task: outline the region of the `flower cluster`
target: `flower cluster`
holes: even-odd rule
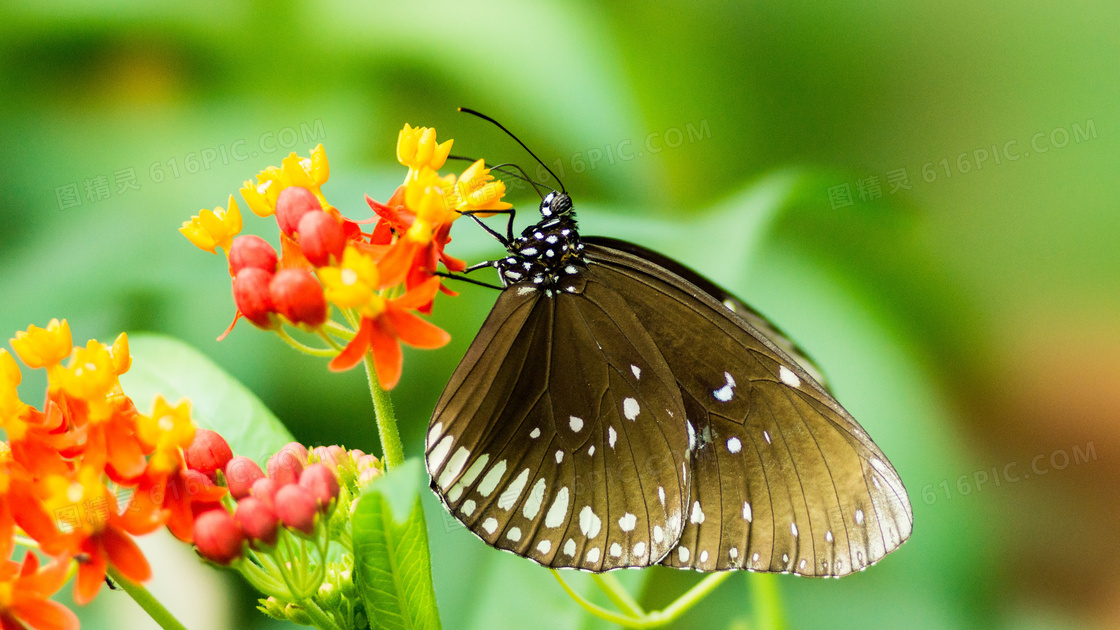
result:
[[[232,455],[228,447],[213,441],[204,460],[218,472],[211,476],[228,489],[228,496],[199,514],[194,522],[193,537],[198,554],[212,562],[238,570],[249,582],[268,597],[261,601],[261,610],[274,617],[310,624],[304,615],[309,607],[335,619],[351,619],[364,612],[351,575],[353,560],[350,513],[363,488],[383,474],[382,464],[375,456],[337,446],[321,446],[310,450],[296,442],[289,443],[268,459],[264,470],[249,457]]]
[[[420,348],[438,348],[449,342],[449,335],[416,314],[430,314],[436,292],[455,294],[441,284],[438,272],[462,272],[467,265],[446,253],[452,223],[466,212],[483,216],[512,207],[502,199],[506,191],[504,183],[494,178],[482,159],[475,162],[459,176],[440,174],[454,141],[437,142],[435,129],[405,125],[397,140],[397,159],[408,171],[404,181],[384,204],[367,197],[366,201],[378,218],[369,233],[362,231],[361,222],[346,218],[326,200],[321,188],[329,176],[329,165],[321,144],[305,159],[292,152],[279,167],[269,166],[241,188],[241,194],[251,210],[260,217],[275,216],[279,229],[280,254],[265,240],[255,236],[238,236],[243,224],[237,203],[231,195],[227,208],[205,209],[182,226],[181,232],[199,248],[215,253],[219,247],[227,254],[237,312],[259,328],[275,331],[301,350],[332,357],[331,370],[349,370],[369,355],[381,387],[391,389],[399,382],[403,359],[401,343]],[[332,347],[317,350],[297,344],[282,330],[285,324],[320,334]],[[332,304],[343,315],[344,323],[330,320]]]
[[[148,580],[152,569],[132,538],[166,525],[178,538],[190,542],[198,505],[215,504],[227,492],[209,481],[199,449],[205,449],[207,432],[194,426],[186,402],[173,406],[158,397],[150,414],[141,414],[120,386],[119,377],[132,366],[127,337],[122,333],[111,346],[91,339],[85,346],[74,347],[68,322],[52,320],[46,328],[31,326],[10,340],[12,349],[28,368],[47,370],[48,388],[42,410],[22,401],[17,392],[23,374],[11,353],[0,348],[0,425],[9,441],[0,444],[0,544],[4,563],[0,570],[0,624],[5,628],[77,629],[77,618],[65,606],[47,599],[64,584],[76,563],[75,602],[85,604],[97,594],[109,570],[133,583]],[[11,561],[17,540],[51,558],[43,567],[29,550],[21,564]],[[206,492],[192,491],[201,484],[209,484]]]

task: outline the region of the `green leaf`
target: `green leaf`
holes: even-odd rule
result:
[[[428,534],[420,497],[421,479],[419,460],[414,458],[376,482],[360,498],[352,518],[355,565],[355,581],[363,598],[372,628],[417,630],[441,628],[432,579]]]
[[[124,392],[130,396],[143,414],[149,411],[156,396],[161,395],[172,404],[183,398],[189,399],[193,418],[199,426],[217,431],[228,441],[234,453],[250,457],[258,462],[263,462],[293,438],[276,416],[248,389],[224,370],[194,348],[178,340],[160,335],[141,334],[128,337],[133,361],[131,370],[120,378]]]

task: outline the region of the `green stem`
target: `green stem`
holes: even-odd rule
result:
[[[645,616],[645,612],[629,592],[611,572],[601,574],[593,574],[592,578],[614,604],[620,608],[627,615],[639,618]]]
[[[165,630],[187,630],[146,588],[140,584],[130,581],[119,573],[116,568],[110,565],[107,570],[108,575],[155,621]]]
[[[399,434],[392,402],[388,393],[380,386],[370,354],[367,352],[364,358],[364,363],[378,426],[380,440],[383,448],[384,463],[386,471],[390,470],[400,465],[404,460],[403,446]]]
[[[313,348],[296,340],[281,328],[276,328],[274,332],[287,344],[299,351],[313,356],[326,357],[334,356],[338,352],[331,348]]]
[[[342,630],[330,615],[323,611],[310,597],[299,602],[300,605],[320,630]]]
[[[769,574],[751,574],[752,587],[751,591],[752,607],[755,611],[754,620],[754,626],[759,630],[780,630],[786,626],[782,612],[782,608],[778,591],[777,576]]]
[[[637,613],[621,614],[605,609],[589,601],[577,593],[567,584],[556,570],[551,571],[567,593],[582,607],[593,615],[624,627],[642,630],[661,627],[674,621],[694,606],[731,575],[732,572],[712,573],[663,610],[641,613],[641,608],[617,581],[593,576],[596,582],[619,607],[624,609],[631,608],[636,609]]]

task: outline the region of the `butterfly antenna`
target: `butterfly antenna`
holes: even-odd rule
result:
[[[555,189],[542,183],[534,181],[525,172],[519,165],[512,163],[504,163],[488,167],[492,171],[496,171],[503,174],[526,182],[533,186],[535,191],[543,198],[544,196],[541,192],[538,186],[542,186],[556,193]],[[474,158],[464,156],[450,155],[446,159],[476,162]],[[517,169],[521,174],[521,176],[503,169],[510,167]]]
[[[458,111],[470,114],[485,120],[493,124],[499,128],[512,138],[519,144],[550,174],[560,183],[562,193],[566,194],[566,189],[561,179],[534,153],[514,134],[500,123],[488,116],[469,108],[459,107]]]

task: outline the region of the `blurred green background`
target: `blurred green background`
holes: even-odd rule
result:
[[[0,112],[0,334],[68,317],[77,339],[111,340],[120,330],[164,332],[194,344],[252,388],[304,442],[378,449],[362,373],[337,374],[246,325],[217,343],[233,312],[224,260],[197,251],[175,229],[190,215],[221,204],[260,169],[323,142],[332,165],[327,198],[352,218],[369,217],[362,193],[385,200],[405,173],[393,158],[396,133],[403,124],[435,126],[463,154],[533,166],[511,140],[454,107],[471,106],[504,121],[561,174],[588,232],[627,238],[660,249],[728,286],[791,333],[823,365],[839,398],[891,457],[909,489],[917,520],[912,541],[871,570],[839,581],[777,578],[790,627],[1038,628],[1120,627],[1120,501],[1120,387],[1120,213],[1120,70],[1120,13],[1113,2],[698,2],[683,6],[660,2],[165,3],[56,1],[0,5]],[[491,550],[452,523],[427,497],[437,593],[445,628],[596,628],[539,566]],[[244,588],[196,562],[188,551],[156,535],[143,541],[157,568],[154,589],[193,628],[270,628]],[[431,407],[495,297],[468,287],[461,298],[437,301],[435,320],[455,337],[445,350],[407,353],[404,379],[394,395],[408,452],[418,454]],[[752,622],[751,577],[731,579],[675,627],[740,628]],[[82,615],[85,628],[151,627],[123,594],[104,592]],[[666,569],[625,575],[651,607],[663,604],[698,578]],[[497,255],[495,245],[464,223],[450,251],[473,262]],[[249,214],[245,229],[276,241],[274,224]],[[513,195],[527,223],[536,205],[524,189]],[[30,375],[21,391],[35,401],[44,384]]]

